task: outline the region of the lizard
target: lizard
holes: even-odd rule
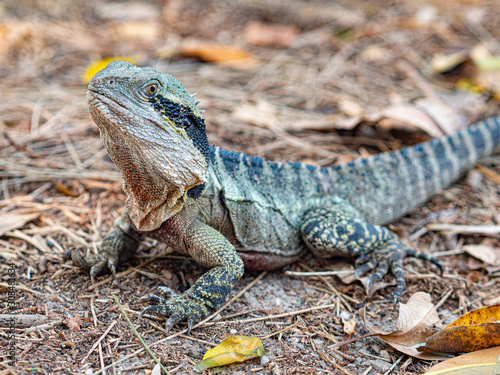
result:
[[[187,321],[189,332],[194,322],[218,310],[246,269],[272,270],[294,262],[307,250],[322,258],[338,256],[357,257],[355,262],[357,275],[370,272],[369,285],[391,272],[396,280],[394,304],[399,300],[405,288],[403,261],[407,255],[426,259],[441,267],[440,263],[431,256],[408,247],[385,225],[401,217],[452,183],[475,165],[479,158],[492,153],[500,145],[500,116],[486,119],[454,134],[390,152],[385,152],[332,167],[324,168],[296,162],[275,162],[209,145],[204,119],[196,101],[175,77],[146,67],[141,68],[124,61],[115,61],[96,74],[89,84],[87,98],[90,115],[100,131],[100,135],[109,155],[123,175],[123,188],[127,196],[124,211],[103,240],[99,254],[85,256],[74,249],[70,255],[74,263],[90,271],[91,279],[104,272],[116,273],[118,265],[130,259],[145,236],[164,242],[180,253],[188,255],[208,269],[183,295],[160,285],[158,294],[139,298],[146,306],[141,312],[165,316],[167,331],[181,321]]]

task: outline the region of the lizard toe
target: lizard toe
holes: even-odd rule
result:
[[[193,325],[197,320],[207,315],[207,310],[201,302],[186,295],[179,295],[170,289],[171,288],[163,288],[163,292],[174,293],[176,295],[168,299],[152,295],[145,296],[140,298],[140,301],[150,305],[143,309],[140,315],[143,316],[145,313],[162,316],[167,318],[166,326],[167,332],[175,325],[181,321],[187,321],[188,325],[188,332],[190,332]]]
[[[195,315],[192,315],[188,317],[187,321],[188,325],[188,329],[187,334],[189,335],[191,332],[193,326],[195,322],[197,322],[199,320],[199,316]]]
[[[148,296],[143,296],[139,298],[139,301],[144,304],[156,306],[155,305],[165,304],[166,303],[162,303],[164,299],[158,296],[154,295],[146,295]]]
[[[376,281],[379,280],[388,273],[389,268],[389,264],[387,259],[380,259],[378,262],[378,266],[375,271],[369,277],[367,284],[368,290],[372,284]]]
[[[145,314],[161,316],[165,317],[169,317],[170,316],[172,312],[168,305],[150,305],[146,307],[141,311],[140,316],[141,317]]]
[[[359,277],[367,272],[372,270],[376,268],[378,264],[378,262],[376,258],[371,258],[363,263],[359,261],[359,258],[356,262],[356,277],[359,278]]]
[[[167,336],[173,326],[180,322],[183,318],[181,314],[172,314],[167,320],[165,324],[165,328],[167,333]]]
[[[403,260],[404,259],[396,259],[398,260],[394,260],[391,264],[391,270],[394,275],[396,279],[396,289],[394,293],[394,297],[393,304],[395,306],[397,305],[398,301],[402,294],[405,288],[406,284],[404,275]]]
[[[158,289],[160,294],[163,298],[167,298],[167,299],[172,297],[178,295],[174,290],[166,286],[159,286]]]
[[[90,275],[92,282],[94,282],[97,275],[102,274],[106,269],[107,271],[107,265],[105,260],[100,260],[93,264],[90,269]]]

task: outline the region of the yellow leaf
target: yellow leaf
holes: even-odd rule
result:
[[[207,351],[204,356],[202,361],[197,364],[196,369],[202,371],[208,368],[230,364],[236,362],[241,362],[253,358],[261,356],[264,354],[264,349],[260,339],[255,337],[237,336],[231,336],[223,341],[217,346]]]
[[[496,304],[498,305],[487,306],[471,311],[465,314],[458,318],[447,326],[446,328],[461,326],[467,326],[484,323],[494,323],[500,320],[500,304]]]
[[[126,56],[106,58],[93,62],[89,64],[82,75],[82,82],[86,84],[90,83],[91,80],[95,74],[106,67],[111,62],[120,60],[123,61],[127,61],[134,65],[138,63],[139,59],[138,56],[130,55],[131,56]]]

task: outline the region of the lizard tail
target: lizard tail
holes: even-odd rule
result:
[[[337,194],[343,197],[363,214],[368,221],[377,224],[384,224],[404,215],[410,210],[425,202],[429,197],[448,186],[473,167],[480,158],[489,155],[500,146],[500,115],[477,123],[453,135],[443,137],[392,152],[384,153],[342,165],[329,171]]]

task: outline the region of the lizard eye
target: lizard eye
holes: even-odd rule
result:
[[[157,94],[158,90],[158,84],[156,83],[152,84],[151,84],[143,88],[142,91],[146,96],[151,98],[155,96]]]
[[[194,122],[194,118],[193,120],[192,116],[187,116],[189,117],[185,117],[182,121],[182,127],[186,130],[190,128],[193,124]]]

